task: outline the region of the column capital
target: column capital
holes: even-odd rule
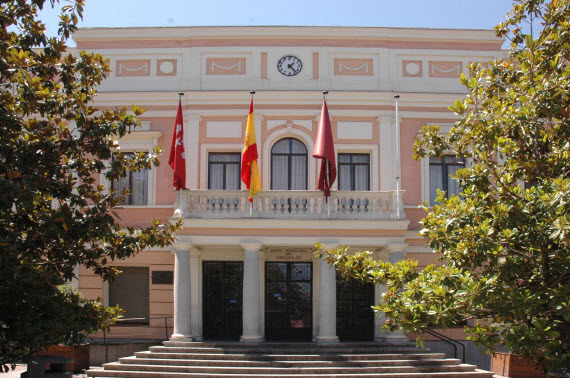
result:
[[[261,250],[262,246],[262,244],[257,242],[244,242],[246,243],[241,243],[241,247],[246,251],[250,250],[259,251]]]
[[[336,242],[322,242],[324,243],[319,243],[326,249],[330,249],[328,250],[334,249],[340,246],[340,243]]]
[[[197,249],[196,248],[193,243],[180,242],[176,242],[176,243],[172,245],[171,253],[176,254],[177,251],[186,251],[190,253],[193,249]]]
[[[202,251],[196,247],[194,246],[193,246],[189,249],[190,257],[193,258],[197,258],[201,255]]]
[[[387,122],[388,123],[394,123],[395,121],[395,116],[387,114],[380,114],[382,115],[378,115],[376,118],[379,123]]]
[[[386,248],[390,253],[401,252],[405,252],[403,251],[407,248],[407,244],[405,243],[391,243],[386,246]]]
[[[202,120],[202,116],[198,114],[184,114],[184,116],[183,116],[185,123],[186,121],[190,122],[194,121],[195,122],[199,122]]]

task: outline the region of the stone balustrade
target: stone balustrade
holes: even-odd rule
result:
[[[293,219],[346,219],[373,220],[396,219],[399,204],[401,219],[405,218],[401,199],[405,191],[400,191],[399,202],[396,191],[332,191],[328,204],[322,191],[282,191],[278,190],[264,191],[256,194],[251,205],[248,200],[248,191],[185,190],[181,193],[179,206],[177,213],[192,218],[238,218]]]

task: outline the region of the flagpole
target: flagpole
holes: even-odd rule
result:
[[[325,163],[328,169],[326,169],[326,183],[329,190],[330,192],[330,167],[328,167],[329,163],[328,160],[325,160]],[[330,217],[330,201],[328,201],[328,197],[325,196],[325,199],[327,203],[327,219],[331,218]],[[323,99],[326,103],[326,95],[330,92],[328,91],[323,91]]]
[[[396,120],[395,118],[396,130],[396,160],[397,158],[396,165],[396,185],[397,207],[396,211],[398,221],[400,218],[400,201],[401,179],[401,164],[400,159],[401,161],[400,152],[400,135],[399,114],[398,101],[401,95],[394,95],[395,103],[395,114]]]
[[[177,192],[178,208],[181,209],[182,209],[182,192],[181,188],[178,188]],[[184,96],[184,93],[182,92],[178,92],[179,98],[179,103],[181,103],[182,96]],[[185,216],[183,213],[183,211],[180,211],[181,217]],[[182,140],[183,145],[184,144],[184,140]],[[175,132],[176,134],[176,131]]]
[[[254,217],[253,216],[253,197],[252,200],[250,203],[250,218]],[[251,92],[250,90],[251,97],[253,101],[254,95],[256,92],[252,90]],[[252,169],[250,164],[250,179],[252,176]]]

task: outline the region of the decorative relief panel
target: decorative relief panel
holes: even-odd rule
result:
[[[337,139],[349,139],[368,140],[372,139],[373,131],[371,122],[337,122]]]
[[[118,77],[125,77],[146,76],[150,76],[150,72],[151,60],[116,60],[116,66],[115,75]]]
[[[176,76],[177,72],[177,60],[175,59],[160,59],[158,60],[157,61],[157,76]]]
[[[242,129],[243,123],[240,121],[208,121],[207,123],[206,138],[242,138]]]
[[[423,77],[423,65],[421,60],[403,60],[402,63],[402,75],[405,77]]]
[[[373,59],[353,58],[334,58],[334,76],[373,76]]]
[[[459,78],[462,72],[462,62],[453,62],[433,61],[429,61],[429,77],[442,78]]]
[[[207,58],[206,63],[206,75],[246,75],[246,58]]]
[[[286,124],[288,122],[285,120],[267,120],[267,130],[269,130],[275,127]]]

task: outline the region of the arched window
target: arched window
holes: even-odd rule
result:
[[[298,140],[293,138],[286,138],[275,143],[271,150],[271,190],[307,190],[307,163],[308,155],[306,146]]]

